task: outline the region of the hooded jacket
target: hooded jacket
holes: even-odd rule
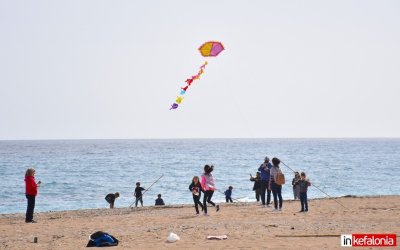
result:
[[[260,170],[261,176],[261,180],[268,180],[266,181],[270,180],[270,169],[272,168],[272,164],[270,163],[267,164],[263,163],[263,165],[262,163],[258,169],[259,172]]]

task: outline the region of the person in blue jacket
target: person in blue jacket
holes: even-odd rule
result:
[[[232,204],[233,202],[233,201],[231,197],[233,188],[234,187],[230,186],[228,188],[224,193],[226,198],[226,202],[229,203],[229,200]]]
[[[271,165],[270,160],[267,156],[266,158],[265,156],[264,163],[262,163],[258,169],[259,172],[260,170],[261,176],[261,196],[262,206],[266,206],[268,207],[270,206],[271,196],[271,189],[267,188],[269,187],[270,175],[270,170],[272,167],[272,163]],[[265,196],[267,192],[267,202],[265,202]]]

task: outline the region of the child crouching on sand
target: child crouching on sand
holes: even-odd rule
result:
[[[303,172],[301,172],[300,178],[301,179],[296,182],[296,185],[298,185],[300,189],[300,194],[301,208],[300,212],[308,212],[308,205],[307,194],[308,188],[311,184],[307,178],[306,180],[306,174]]]
[[[207,211],[207,203],[209,203],[216,208],[217,213],[219,210],[219,205],[217,205],[213,202],[211,200],[213,194],[216,189],[215,184],[215,179],[211,172],[213,171],[213,166],[205,165],[204,168],[204,173],[201,178],[201,184],[204,194],[203,203],[204,211],[204,215],[208,216]]]
[[[105,198],[105,199],[110,205],[110,209],[113,209],[114,208],[114,204],[117,197],[118,198],[120,196],[119,192],[114,193],[116,194],[111,193],[107,194]]]

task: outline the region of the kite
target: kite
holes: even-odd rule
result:
[[[224,46],[220,42],[210,41],[211,42],[207,42],[200,46],[199,50],[203,57],[213,57],[218,56],[218,54],[224,50]]]
[[[177,97],[175,101],[171,106],[170,110],[175,109],[177,109],[183,100],[184,99],[183,95],[185,95],[188,89],[193,83],[196,80],[200,80],[200,76],[204,73],[205,68],[208,64],[207,60],[203,65],[201,65],[199,70],[197,74],[185,80],[186,86],[182,87],[181,86],[180,96]],[[219,55],[224,49],[224,47],[221,42],[211,41],[207,42],[206,42],[199,47],[200,54],[204,57],[215,57]]]

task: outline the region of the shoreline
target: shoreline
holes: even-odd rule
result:
[[[105,231],[118,239],[120,243],[115,249],[217,249],[263,249],[268,248],[295,249],[341,249],[340,242],[340,234],[365,233],[390,233],[400,235],[400,195],[378,196],[346,197],[334,198],[347,208],[342,207],[331,198],[320,198],[309,200],[309,213],[299,213],[300,201],[286,200],[283,204],[283,212],[273,212],[272,207],[264,208],[255,202],[245,203],[219,203],[221,209],[218,213],[213,207],[209,208],[209,216],[196,216],[193,205],[176,205],[161,207],[150,206],[141,208],[89,209],[35,213],[34,218],[39,223],[24,223],[24,213],[0,215],[0,249],[85,249],[89,235],[97,231]],[[174,243],[167,243],[166,238],[171,231],[176,234],[182,239]],[[227,240],[207,240],[207,236],[216,236],[227,235]],[[38,243],[34,243],[34,236],[38,238]]]
[[[362,196],[354,195],[347,195],[336,197],[324,197],[308,199],[308,201],[325,200],[331,200],[345,198],[371,198],[394,197],[400,197],[400,193],[399,195],[360,195]],[[82,209],[62,210],[51,210],[47,211],[35,212],[34,215],[40,214],[53,213],[77,212],[82,211],[94,211],[109,210],[109,208],[80,208]],[[189,204],[178,204],[168,205],[162,206],[165,208],[176,208],[191,207],[194,205],[191,203]],[[0,219],[3,217],[9,217],[21,215],[25,216],[25,210],[24,212],[14,213],[0,213]],[[257,204],[261,202],[252,201],[248,202],[244,201],[239,202],[234,199],[233,204]],[[153,208],[158,209],[163,207],[157,207],[153,205],[148,205],[150,206],[145,206],[140,209],[149,209]],[[288,199],[283,202],[301,202],[298,200]],[[119,209],[130,208],[128,207],[120,207],[118,206],[114,209]],[[271,197],[271,204],[273,201],[273,197]],[[226,204],[223,202],[219,204]]]

